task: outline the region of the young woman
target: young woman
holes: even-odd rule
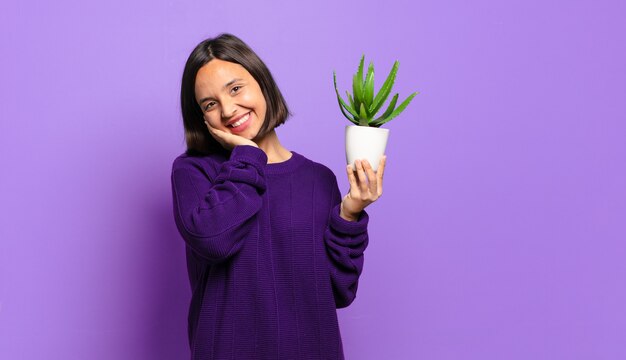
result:
[[[328,168],[282,146],[275,131],[289,116],[288,108],[269,70],[256,54],[241,40],[229,33],[203,41],[190,54],[184,69],[181,90],[181,104],[187,147],[187,151],[175,159],[172,166],[172,183],[174,214],[177,227],[186,244],[187,266],[192,292],[188,321],[188,335],[193,359],[344,359],[336,309],[348,306],[354,300],[363,264],[363,253],[368,243],[368,215],[363,209],[381,196],[385,159],[381,161],[379,171],[375,174],[367,161],[357,162],[357,172],[345,167],[351,190],[342,199],[334,173]]]

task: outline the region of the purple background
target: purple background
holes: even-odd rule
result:
[[[1,54],[0,79],[0,359],[182,359],[187,357],[186,318],[190,293],[184,259],[184,246],[172,220],[170,162],[185,149],[178,103],[180,78],[187,55],[199,41],[223,32],[234,32],[255,49],[272,71],[295,116],[277,131],[285,146],[334,169],[343,192],[349,188],[344,171],[343,130],[348,123],[339,112],[332,85],[332,70],[337,70],[340,90],[347,89],[362,53],[377,66],[377,89],[396,59],[401,61],[395,89],[403,100],[412,91],[421,91],[405,112],[391,123],[384,197],[370,207],[370,242],[357,300],[339,314],[347,359],[626,359],[626,50],[624,44],[626,9],[623,1],[396,1],[391,3],[358,1],[103,1],[10,1],[0,4]]]

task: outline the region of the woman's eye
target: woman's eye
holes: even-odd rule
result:
[[[205,110],[206,111],[210,109],[213,105],[214,104],[213,102],[209,102],[205,107],[204,111]]]
[[[233,91],[237,92],[241,87],[242,86],[234,86],[231,91]]]

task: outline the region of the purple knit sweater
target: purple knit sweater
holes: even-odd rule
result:
[[[172,168],[172,183],[174,214],[177,227],[186,244],[187,267],[192,293],[188,319],[188,334],[193,359],[344,359],[336,309],[348,306],[355,298],[359,276],[363,267],[363,253],[368,243],[368,214],[363,210],[357,221],[351,222],[339,217],[341,196],[334,173],[324,165],[312,161],[292,150],[292,157],[283,162],[268,164],[265,152],[253,146],[237,146],[229,154],[229,158],[217,154],[200,157],[183,154],[174,160]]]

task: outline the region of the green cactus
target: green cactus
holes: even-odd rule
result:
[[[360,61],[357,73],[353,76],[353,95],[346,91],[348,102],[344,101],[337,90],[336,75],[333,70],[333,77],[334,85],[340,109],[345,117],[354,124],[360,126],[379,127],[399,115],[407,106],[418,92],[413,93],[396,108],[398,93],[395,94],[384,113],[379,118],[374,118],[391,92],[399,66],[399,60],[395,62],[387,78],[377,94],[374,97],[374,64],[370,62],[367,73],[364,81],[363,76],[364,54]]]

